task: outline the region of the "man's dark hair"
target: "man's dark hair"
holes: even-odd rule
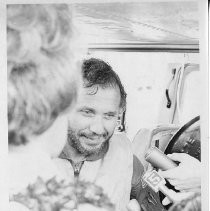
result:
[[[126,107],[126,97],[127,95],[122,84],[118,75],[113,70],[111,66],[107,63],[102,60],[95,58],[91,58],[83,61],[82,70],[83,78],[85,87],[99,86],[103,88],[110,87],[119,87],[121,97],[120,106],[121,108],[125,109]]]

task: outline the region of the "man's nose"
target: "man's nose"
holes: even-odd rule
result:
[[[90,130],[94,133],[100,135],[104,134],[105,129],[104,126],[103,118],[101,117],[95,117],[90,126]]]

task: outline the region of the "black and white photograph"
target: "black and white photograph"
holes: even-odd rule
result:
[[[164,0],[160,1],[156,0],[115,0],[111,1],[81,0],[58,1],[60,0],[32,0],[28,1],[14,0],[7,0],[0,7],[0,40],[1,45],[0,56],[1,75],[0,116],[1,121],[0,132],[0,162],[1,166],[0,175],[0,210],[7,211],[209,211],[209,88],[208,57],[208,0]]]

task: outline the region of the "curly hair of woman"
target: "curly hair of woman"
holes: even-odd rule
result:
[[[78,76],[74,73],[78,70],[76,60],[76,53],[74,41],[74,27],[72,21],[71,12],[67,4],[37,5],[9,5],[7,8],[7,54],[8,90],[8,112],[9,144],[18,145],[25,143],[29,135],[35,135],[40,134],[47,130],[60,113],[64,112],[70,105],[76,95],[76,89]]]

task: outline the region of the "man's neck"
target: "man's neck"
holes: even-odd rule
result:
[[[103,158],[106,153],[107,152],[109,147],[109,143],[107,142],[104,147],[100,153],[90,154],[88,155],[80,153],[80,152],[71,145],[68,142],[65,146],[62,152],[59,157],[63,159],[66,159],[71,160],[75,163],[78,163],[84,161],[95,161]]]
[[[78,151],[72,146],[68,143],[67,142],[62,152],[59,157],[63,159],[66,159],[74,161],[76,163],[86,160],[86,156],[80,153],[78,153]]]

